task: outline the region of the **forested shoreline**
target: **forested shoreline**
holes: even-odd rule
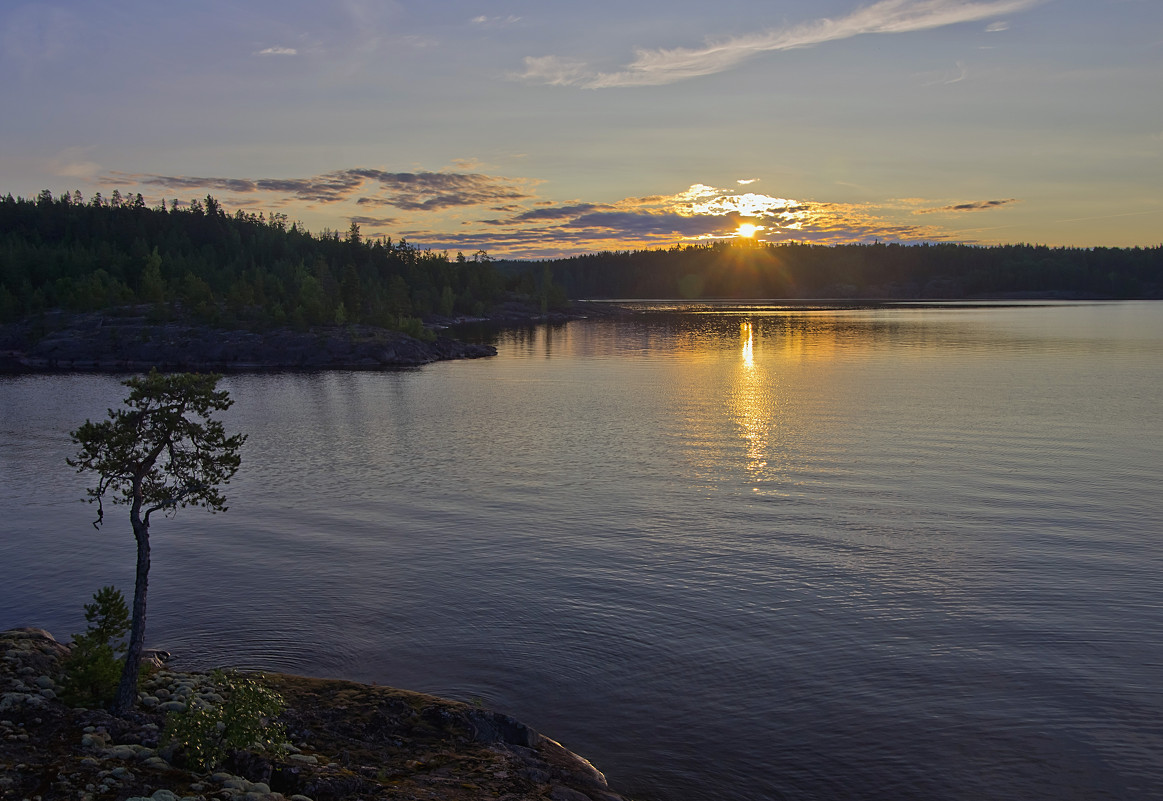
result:
[[[999,297],[1163,298],[1163,248],[1054,248],[1038,245],[882,244],[826,245],[737,242],[677,246],[670,249],[604,252],[547,261],[492,260],[483,249],[467,257],[417,248],[403,239],[364,238],[354,222],[345,234],[328,230],[315,235],[280,213],[227,212],[214,197],[148,207],[141,195],[83,198],[79,191],[55,197],[47,189],[31,200],[7,196],[0,200],[0,325],[57,310],[78,313],[145,305],[159,324],[179,317],[222,328],[307,328],[358,324],[398,330],[419,338],[432,338],[423,320],[494,316],[498,307],[515,302],[541,314],[568,306],[568,299],[651,298],[724,299],[947,299]]]
[[[1118,299],[1163,298],[1163,245],[1150,248],[1069,248],[1038,245],[886,244],[817,245],[801,243],[770,244],[745,242],[678,246],[671,249],[605,252],[543,262],[542,269],[570,298],[803,299],[814,298],[929,299],[1004,298],[1026,296]],[[497,262],[499,270],[521,270],[521,262]]]
[[[322,325],[366,324],[424,336],[423,317],[484,316],[497,304],[512,299],[539,300],[532,274],[501,275],[485,252],[451,257],[387,238],[364,238],[354,222],[344,236],[330,230],[314,235],[279,213],[227,212],[214,197],[148,208],[141,195],[82,198],[80,191],[55,197],[45,190],[34,201],[7,196],[0,201],[0,324],[57,309],[78,313],[148,303],[161,321],[180,311],[183,316],[223,327],[256,326],[304,328]]]

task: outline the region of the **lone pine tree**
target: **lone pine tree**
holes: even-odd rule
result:
[[[78,449],[77,456],[66,461],[79,472],[92,472],[98,476],[97,485],[86,490],[90,501],[98,504],[98,516],[93,526],[99,527],[104,519],[103,501],[108,496],[114,504],[127,504],[137,548],[136,574],[130,635],[125,661],[112,709],[115,714],[125,714],[135,703],[140,662],[144,646],[148,576],[150,561],[149,533],[153,512],[171,516],[181,507],[200,506],[213,513],[227,508],[219,487],[229,482],[240,465],[239,453],[246,435],[227,436],[221,422],[210,418],[212,413],[230,408],[233,402],[226,391],[217,389],[218,374],[160,374],[155,371],[144,377],[132,378],[123,383],[131,390],[124,402],[127,408],[108,410],[108,419],[97,423],[87,421],[70,434]]]

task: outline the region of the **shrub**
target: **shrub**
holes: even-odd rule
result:
[[[426,327],[420,318],[407,316],[401,316],[398,320],[397,329],[403,333],[416,339],[423,341],[430,342],[434,341],[436,337],[434,332]]]
[[[254,676],[232,672],[216,671],[212,674],[216,692],[225,698],[221,704],[211,705],[192,699],[186,711],[169,713],[161,739],[175,750],[175,759],[188,767],[207,770],[219,765],[232,750],[276,751],[286,738],[285,728],[274,720],[283,710],[283,699],[277,692],[265,686]]]

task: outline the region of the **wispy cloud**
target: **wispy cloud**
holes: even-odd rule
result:
[[[1019,202],[1016,198],[1012,198],[1005,199],[978,201],[949,205],[937,208],[916,210],[917,214],[974,212],[995,209],[1007,205]]]
[[[758,54],[807,47],[867,34],[907,33],[975,21],[1026,10],[1047,0],[881,0],[837,19],[823,18],[793,26],[709,41],[703,47],[647,50],[638,50],[633,61],[620,70],[612,72],[594,72],[585,63],[549,56],[524,58],[525,71],[516,77],[532,82],[596,89],[604,88],[663,85],[725,71]]]
[[[357,225],[375,228],[381,228],[387,226],[396,226],[399,222],[398,218],[392,217],[376,217],[354,216],[350,218],[350,222],[356,223]]]
[[[580,215],[604,209],[614,208],[613,206],[585,203],[563,206],[538,208],[518,214],[511,219],[508,223],[522,223],[535,221],[572,219]]]
[[[410,211],[436,211],[453,207],[487,204],[531,198],[529,187],[534,182],[475,173],[451,172],[395,172],[366,168],[356,168],[331,172],[306,178],[264,179],[178,176],[113,173],[105,181],[122,184],[127,182],[179,191],[222,191],[240,194],[261,193],[279,194],[301,201],[328,204],[351,200],[362,206],[390,206]]]
[[[964,62],[958,61],[956,64],[955,71],[949,71],[939,74],[935,77],[925,81],[922,85],[926,87],[938,85],[947,85],[957,83],[966,80],[969,75],[969,71]]]
[[[255,55],[264,56],[276,55],[279,56],[293,56],[298,55],[298,50],[294,48],[278,46],[273,46],[255,52]]]
[[[86,182],[91,181],[102,171],[100,165],[89,158],[89,153],[92,148],[71,147],[62,151],[48,161],[48,167],[53,174],[61,177],[78,179]]]
[[[491,16],[481,15],[472,19],[472,23],[479,26],[494,27],[510,25],[520,22],[522,18],[514,15],[502,16]]]

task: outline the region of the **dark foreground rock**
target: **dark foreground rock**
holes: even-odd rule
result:
[[[133,372],[149,370],[235,372],[273,370],[377,370],[415,367],[441,360],[487,357],[497,354],[494,347],[442,338],[427,343],[396,331],[365,326],[327,326],[305,331],[278,329],[259,331],[217,328],[188,321],[153,322],[147,314],[124,309],[120,314],[53,314],[0,328],[0,373],[59,372]]]
[[[154,801],[229,801],[338,801],[342,799],[421,799],[451,801],[488,798],[509,801],[625,801],[589,762],[506,715],[456,702],[390,688],[269,673],[265,682],[283,695],[287,708],[281,717],[291,741],[280,754],[236,752],[214,773],[198,773],[172,765],[158,735],[165,722],[162,708],[202,692],[206,675],[160,671],[143,684],[143,708],[121,719],[102,711],[69,708],[56,699],[61,659],[68,650],[41,629],[19,629],[0,633],[0,799],[116,801],[150,798]]]

